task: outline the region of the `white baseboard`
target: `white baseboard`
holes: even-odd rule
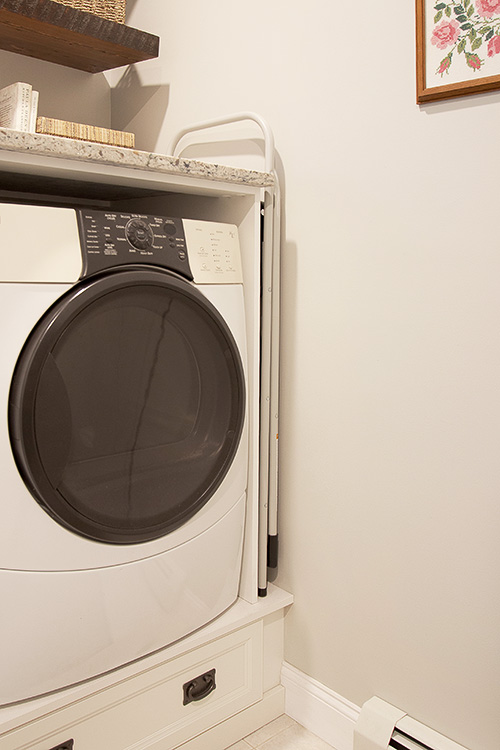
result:
[[[285,711],[289,716],[337,750],[352,750],[354,726],[360,712],[360,708],[317,681],[297,669],[284,661],[282,668],[281,682],[285,690]]]

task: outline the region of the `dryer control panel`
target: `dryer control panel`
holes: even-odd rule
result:
[[[83,262],[82,277],[120,265],[137,264],[145,264],[159,266],[178,273],[190,280],[194,279],[189,263],[184,229],[182,219],[135,213],[82,209],[77,211]]]
[[[223,223],[182,219],[187,244],[189,260],[195,283],[214,284],[234,284],[243,283],[243,279],[238,230],[235,225]]]

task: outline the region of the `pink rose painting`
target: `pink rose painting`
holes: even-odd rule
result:
[[[494,35],[488,43],[488,57],[492,57],[497,54],[500,54],[500,35]]]
[[[434,28],[431,39],[431,43],[435,45],[440,49],[444,49],[456,42],[460,35],[460,26],[458,22],[453,19],[449,21],[446,20],[442,22]]]
[[[419,104],[427,102],[496,90],[500,90],[500,0],[416,0],[416,12],[417,100]]]
[[[452,0],[448,2],[443,1],[434,3],[433,10],[434,14],[433,19],[434,24],[430,31],[430,43],[440,50],[446,50],[447,54],[439,63],[436,69],[436,74],[442,77],[450,72],[451,67],[462,66],[465,80],[483,69],[488,59],[500,54],[500,0]]]
[[[480,16],[488,18],[492,17],[496,14],[500,14],[500,0],[476,0],[476,6],[477,12]]]

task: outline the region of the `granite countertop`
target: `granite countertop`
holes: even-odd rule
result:
[[[48,156],[138,169],[181,176],[190,176],[220,182],[251,185],[255,187],[269,187],[274,185],[274,176],[269,173],[220,165],[133,149],[76,140],[62,137],[25,132],[0,127],[0,149],[22,153],[30,153],[41,156]]]

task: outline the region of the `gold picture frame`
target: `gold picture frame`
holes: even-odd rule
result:
[[[500,0],[416,0],[416,48],[417,104],[476,94],[500,89]],[[451,82],[441,84],[447,77]]]

